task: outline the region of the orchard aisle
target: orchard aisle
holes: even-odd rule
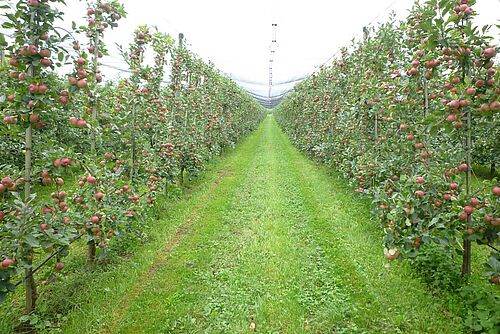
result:
[[[345,182],[328,175],[326,168],[318,167],[295,149],[278,127],[273,117],[269,116],[255,133],[238,145],[237,149],[219,162],[216,169],[192,195],[181,214],[177,212],[166,222],[176,228],[165,230],[163,241],[144,253],[140,271],[127,277],[104,283],[98,288],[113,291],[106,300],[97,298],[70,314],[64,333],[247,333],[254,324],[260,333],[454,333],[461,332],[451,318],[445,318],[437,308],[438,301],[428,296],[422,284],[411,278],[405,265],[395,264],[388,265],[382,254],[381,238],[376,222],[370,219],[369,205],[345,187]]]

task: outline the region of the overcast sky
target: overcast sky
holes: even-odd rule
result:
[[[107,32],[105,40],[111,50],[111,56],[105,58],[102,62],[121,68],[127,68],[114,47],[115,43],[126,45],[130,42],[133,30],[140,24],[146,24],[154,26],[176,38],[179,32],[184,33],[191,49],[207,60],[212,60],[219,69],[239,81],[255,82],[259,84],[238,83],[255,93],[268,96],[268,74],[271,38],[271,23],[277,23],[277,39],[278,47],[273,67],[273,82],[277,83],[304,76],[314,71],[341,47],[348,45],[350,40],[361,35],[363,26],[386,20],[391,11],[395,11],[399,18],[404,18],[415,0],[356,0],[342,1],[320,0],[297,1],[293,0],[257,0],[247,1],[225,0],[180,0],[176,1],[154,0],[122,0],[128,15],[116,30]],[[500,0],[478,0],[474,7],[479,14],[478,23],[483,24],[498,24],[500,17]],[[67,20],[62,24],[69,29],[71,20],[82,23],[86,10],[85,1],[66,0],[68,7],[64,9]],[[102,68],[108,80],[117,77],[120,73],[110,68]],[[290,85],[274,86],[272,95],[276,95],[285,90],[290,89]]]

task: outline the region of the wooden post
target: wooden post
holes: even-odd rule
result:
[[[136,110],[137,106],[135,101],[133,101],[132,104],[132,134],[131,132],[132,138],[132,150],[131,163],[130,180],[132,184],[134,181],[135,174],[136,158]]]
[[[179,97],[181,89],[176,88],[182,84],[182,69],[180,69],[179,74],[179,78],[177,78],[178,82],[178,85],[174,86],[176,87],[175,97]],[[184,184],[184,173],[185,169],[184,162],[185,159],[182,159],[180,171],[180,185],[183,186]],[[185,112],[184,119],[184,138],[188,137],[187,136],[187,123],[188,113],[188,109],[187,107]],[[183,47],[184,34],[183,33],[179,33],[179,49],[180,51]]]
[[[34,311],[37,297],[36,283],[32,274],[32,258],[33,252],[30,246],[25,245],[28,250],[23,249],[23,253],[26,259],[28,266],[25,271],[26,280],[25,281],[25,311],[28,315]],[[32,151],[33,129],[31,121],[25,131],[25,180],[24,185],[25,197],[24,199],[27,204],[30,200],[31,195]],[[35,70],[33,65],[31,62],[28,69],[28,76],[31,80],[35,75]],[[33,23],[36,19],[36,11],[31,16],[31,22]],[[34,44],[38,44],[38,40],[34,40]]]
[[[467,168],[466,175],[466,194],[468,198],[471,193],[472,164],[472,159],[471,155],[472,147],[472,116],[470,106],[466,114],[466,126],[465,151]],[[472,250],[471,244],[471,240],[464,240],[463,245],[464,249],[463,254],[463,259],[461,271],[462,275],[470,275],[471,271],[471,264],[472,260],[471,256]],[[467,70],[464,64],[462,64],[462,78],[461,82],[464,83],[466,75]],[[468,215],[467,220],[467,228],[470,228],[472,224],[471,217],[472,216]]]
[[[423,80],[424,96],[424,117],[426,117],[428,113],[429,109],[429,104],[428,87],[428,81],[424,76]]]
[[[98,65],[98,58],[99,52],[98,48],[99,42],[99,32],[96,27],[95,33],[94,42],[95,49],[94,47],[93,64],[94,80],[98,70],[99,66]],[[95,80],[95,84],[92,99],[92,119],[93,123],[96,123],[97,119],[97,80]],[[91,129],[91,152],[96,155],[96,138],[97,136],[95,127]]]
[[[472,144],[472,115],[469,109],[466,116],[467,126],[466,130],[467,132],[465,140],[466,159],[466,163],[468,167],[466,173],[466,191],[467,197],[471,194],[472,162],[471,154]],[[463,246],[464,248],[463,254],[462,271],[461,269],[462,275],[467,275],[471,273],[471,240],[464,240]],[[471,215],[468,215],[467,220],[467,228],[470,228],[472,224]]]

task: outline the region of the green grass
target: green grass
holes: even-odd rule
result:
[[[424,284],[417,279],[407,263],[388,263],[383,256],[381,233],[376,221],[371,218],[369,200],[361,198],[346,186],[346,182],[323,166],[319,166],[297,151],[278,127],[273,117],[269,116],[257,131],[239,144],[235,150],[214,162],[188,193],[176,200],[161,200],[155,212],[145,224],[153,227],[149,244],[135,246],[131,257],[112,262],[106,267],[90,271],[75,259],[67,277],[46,289],[40,305],[43,314],[61,314],[60,330],[65,333],[247,333],[252,320],[260,333],[459,333],[463,331],[461,322],[445,316],[444,311],[437,306],[444,301],[430,295]],[[5,333],[14,319],[11,311],[10,316],[0,319],[0,332]]]

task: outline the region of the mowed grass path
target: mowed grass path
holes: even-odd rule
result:
[[[70,314],[61,331],[68,333],[248,333],[252,322],[260,333],[460,333],[462,328],[438,308],[439,301],[431,297],[419,281],[412,277],[406,264],[388,263],[383,256],[380,232],[375,221],[370,218],[370,205],[345,186],[346,182],[331,175],[326,168],[318,166],[295,149],[277,125],[273,117],[269,116],[257,131],[238,145],[236,149],[221,160],[189,197],[177,204],[168,218],[159,221],[156,240],[115,272],[100,279],[93,292],[85,292],[88,299]]]

